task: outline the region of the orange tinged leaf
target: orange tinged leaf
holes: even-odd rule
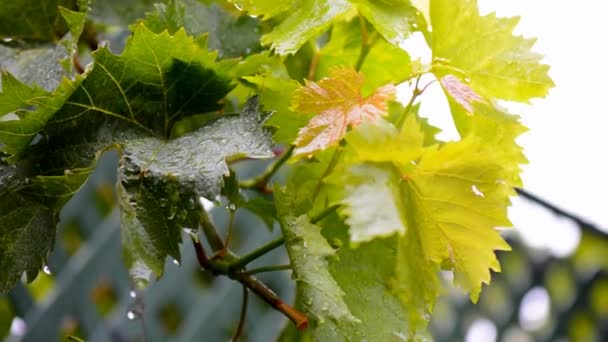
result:
[[[395,87],[391,85],[383,86],[366,98],[361,97],[361,90],[364,80],[364,76],[353,69],[345,68],[331,70],[330,76],[317,82],[307,82],[306,86],[295,91],[293,110],[302,113],[313,113],[317,115],[311,119],[307,125],[300,130],[295,141],[296,148],[293,155],[305,155],[310,156],[316,152],[324,149],[340,141],[346,132],[349,126],[357,126],[367,120],[372,121],[387,114],[388,110],[387,102],[395,97]]]

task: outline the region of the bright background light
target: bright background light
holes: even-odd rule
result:
[[[530,130],[517,139],[530,162],[524,169],[522,176],[525,189],[603,228],[608,228],[608,210],[606,196],[608,189],[607,133],[608,67],[608,46],[605,42],[605,35],[608,31],[608,23],[605,19],[605,3],[595,0],[584,0],[575,2],[550,0],[478,0],[482,14],[497,12],[498,16],[520,16],[521,20],[514,33],[530,38],[535,36],[538,40],[534,50],[545,55],[544,63],[551,65],[550,74],[556,85],[545,99],[534,99],[530,105],[506,103],[511,112],[522,115],[522,121]],[[510,218],[526,243],[535,248],[546,249],[556,256],[565,257],[574,251],[580,239],[579,227],[569,220],[557,216],[522,199],[515,198],[509,212]],[[435,82],[422,97],[421,115],[428,117],[431,122],[445,130],[439,137],[445,140],[457,139],[458,135],[449,114],[448,104],[439,85]],[[405,47],[426,62],[430,62],[430,51],[424,47],[423,37],[418,36],[405,43]],[[400,94],[400,99],[408,101],[411,94],[405,86]],[[431,77],[420,84],[426,84]]]

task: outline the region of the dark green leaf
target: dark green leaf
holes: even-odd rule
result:
[[[123,236],[127,258],[132,274],[140,284],[144,284],[152,274],[161,275],[165,257],[169,255],[179,261],[180,256],[178,245],[181,240],[181,228],[196,228],[201,208],[198,202],[201,196],[213,200],[220,194],[223,178],[230,174],[226,160],[239,157],[263,158],[272,157],[270,131],[264,127],[264,121],[270,113],[260,111],[257,97],[253,97],[246,105],[240,115],[226,116],[193,132],[169,141],[151,137],[127,141],[123,145],[123,153],[119,175],[123,224]]]
[[[55,216],[52,211],[26,194],[25,195],[26,181],[16,166],[6,164],[0,160],[0,292],[4,292],[10,289],[20,278],[23,272],[27,272],[29,281],[34,279],[46,259],[48,253],[53,246],[55,233]]]
[[[239,57],[258,52],[261,48],[259,42],[260,35],[259,20],[245,15],[238,16],[229,12],[216,4],[206,6],[195,0],[171,0],[166,4],[155,4],[156,11],[147,14],[143,22],[153,32],[159,33],[166,29],[173,34],[183,27],[188,34],[196,36],[208,33],[208,39],[209,49],[218,50],[220,58]]]
[[[63,36],[68,31],[68,27],[60,13],[59,6],[73,10],[78,9],[78,0],[20,0],[18,1],[5,1],[0,8],[0,37],[10,37],[16,39],[35,41],[54,41]]]

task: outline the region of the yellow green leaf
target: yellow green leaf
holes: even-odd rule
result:
[[[460,69],[470,80],[470,87],[483,97],[489,99],[497,98],[507,100],[527,102],[532,98],[545,96],[550,88],[554,85],[548,74],[549,66],[541,63],[542,55],[532,51],[535,40],[513,35],[513,31],[520,18],[497,18],[495,14],[480,16],[476,0],[430,0],[430,18],[432,29],[432,48],[433,56],[436,61],[441,60],[452,68]],[[439,63],[435,63],[434,72],[441,78],[448,70]]]

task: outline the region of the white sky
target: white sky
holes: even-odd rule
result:
[[[519,142],[524,148],[530,164],[524,166],[523,178],[526,189],[569,211],[577,214],[603,227],[608,227],[608,211],[606,197],[608,190],[607,132],[606,120],[608,93],[608,46],[606,38],[608,31],[608,22],[605,18],[605,10],[608,6],[605,2],[596,0],[580,0],[575,2],[562,0],[478,0],[482,13],[496,11],[499,16],[521,16],[521,21],[515,33],[538,38],[535,50],[545,55],[545,63],[551,65],[550,74],[556,84],[547,98],[533,101],[532,105],[508,105],[512,112],[521,114],[523,123],[531,130],[519,138]],[[523,199],[515,199],[510,212],[510,218],[529,244],[541,248],[546,247],[558,255],[565,255],[576,247],[579,238],[577,227],[567,220],[556,217],[543,209],[531,207]],[[447,104],[439,99],[443,96],[439,87],[434,85],[423,98],[421,113],[446,130],[443,137],[450,138],[456,134],[447,113]]]

